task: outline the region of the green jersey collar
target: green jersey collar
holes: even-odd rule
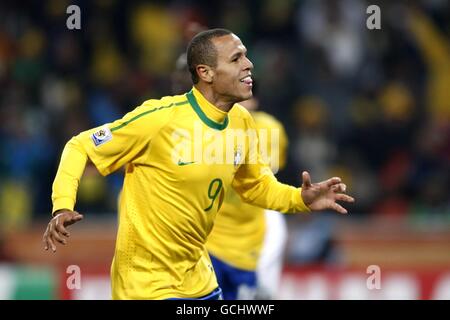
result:
[[[229,120],[228,116],[227,114],[223,122],[224,123],[219,123],[207,117],[207,116],[201,108],[197,101],[197,100],[194,95],[193,90],[190,90],[186,95],[189,102],[192,107],[199,117],[205,124],[211,128],[219,130],[222,130],[226,128],[228,124]]]

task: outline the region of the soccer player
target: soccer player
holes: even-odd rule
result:
[[[283,212],[304,212],[331,209],[343,214],[348,211],[335,201],[353,202],[353,198],[345,194],[345,184],[337,177],[313,184],[308,173],[303,171],[303,187],[298,188],[280,183],[275,179],[270,169],[255,152],[257,141],[251,133],[256,127],[248,111],[237,103],[252,98],[251,62],[246,55],[246,48],[235,34],[222,28],[202,32],[195,36],[188,45],[187,58],[194,85],[191,91],[185,94],[148,100],[119,120],[81,133],[70,140],[65,146],[53,185],[53,215],[43,236],[46,250],[56,251],[56,243],[66,244],[69,234],[65,227],[82,219],[82,215],[74,210],[77,188],[88,159],[93,162],[101,174],[106,175],[126,165],[124,185],[120,199],[118,236],[111,271],[112,293],[114,299],[214,299],[221,295],[205,244],[225,195],[232,187],[246,202]],[[241,139],[241,132],[249,133]]]

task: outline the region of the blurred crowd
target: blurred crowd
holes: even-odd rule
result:
[[[358,200],[349,210],[354,216],[381,215],[416,221],[436,219],[450,223],[450,7],[448,0],[416,1],[312,0],[210,1],[117,1],[113,0],[79,1],[50,0],[0,2],[0,225],[4,228],[24,226],[38,217],[49,217],[51,209],[51,186],[64,144],[72,136],[86,129],[117,119],[147,99],[173,94],[171,77],[177,59],[192,35],[193,25],[228,28],[240,36],[254,65],[261,109],[274,115],[285,124],[290,141],[288,167],[278,176],[281,181],[299,185],[301,170],[309,170],[315,181],[338,174],[348,182],[348,190]],[[104,180],[92,167],[88,167],[80,187],[77,209],[93,214],[114,213],[122,177],[120,172]],[[374,2],[381,8],[381,30],[368,30],[366,7]],[[68,30],[66,7],[75,3],[81,8],[81,30]]]

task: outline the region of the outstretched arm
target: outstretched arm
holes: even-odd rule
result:
[[[340,178],[335,177],[319,183],[311,183],[311,179],[308,172],[303,172],[303,183],[300,188],[278,182],[269,167],[262,159],[260,152],[258,139],[251,140],[249,136],[249,149],[244,161],[237,170],[232,183],[232,187],[239,194],[243,201],[264,208],[286,213],[306,212],[330,209],[342,213],[347,213],[347,211],[335,201],[354,202],[353,198],[344,194],[346,187],[342,182]],[[250,129],[257,128],[253,120],[250,116],[248,119],[248,125]]]
[[[347,214],[347,210],[337,203],[337,201],[350,202],[354,202],[354,198],[345,194],[346,186],[339,177],[334,177],[318,183],[312,183],[309,173],[305,171],[302,175],[303,181],[301,189],[278,182],[268,169],[265,173],[258,177],[253,176],[245,172],[245,176],[238,175],[233,182],[233,186],[244,201],[264,208],[275,210],[281,212],[303,212],[327,210],[333,210],[343,214]],[[254,169],[250,171],[254,173]]]
[[[74,137],[67,143],[64,149],[54,183],[52,196],[53,206],[52,212],[54,217],[49,223],[43,237],[45,249],[51,248],[55,252],[57,243],[66,244],[68,234],[65,227],[82,219],[81,215],[74,210],[78,186],[88,159],[93,163],[102,175],[108,175],[128,163],[139,162],[148,155],[144,152],[149,146],[151,140],[167,122],[171,116],[173,109],[167,107],[162,109],[160,100],[148,100],[122,118],[111,123],[85,131]]]

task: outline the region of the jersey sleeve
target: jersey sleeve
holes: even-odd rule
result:
[[[265,208],[282,212],[309,212],[310,210],[304,203],[301,194],[301,189],[278,182],[271,169],[262,159],[258,151],[258,140],[256,136],[254,143],[256,147],[250,147],[244,163],[239,166],[232,183],[232,186],[245,202]],[[250,116],[249,123],[249,128],[257,128]]]
[[[149,155],[144,152],[150,145],[152,139],[166,123],[170,115],[170,109],[166,110],[161,110],[153,104],[149,102],[142,105],[115,122],[83,132],[74,138],[76,144],[85,151],[88,157],[94,164],[102,175],[107,175],[115,171],[128,163],[137,162]]]
[[[149,155],[146,151],[149,147],[152,139],[167,122],[171,113],[170,109],[163,110],[150,100],[127,114],[122,118],[111,123],[89,130],[85,131],[74,137],[65,145],[53,185],[52,199],[53,203],[53,212],[62,209],[74,210],[79,182],[83,173],[88,159],[93,163],[102,175],[108,175],[128,163],[138,163]]]

